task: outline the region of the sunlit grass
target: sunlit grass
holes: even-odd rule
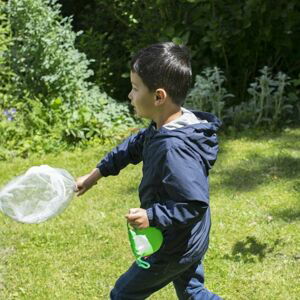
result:
[[[300,291],[299,279],[300,271],[300,128],[273,134],[269,133],[246,135],[236,138],[221,137],[221,149],[218,161],[210,175],[211,187],[212,227],[210,248],[204,261],[207,287],[226,299],[261,300],[272,300],[299,299]],[[133,260],[128,241],[124,216],[129,208],[139,206],[137,190],[141,174],[141,166],[127,166],[117,177],[105,178],[83,197],[74,199],[66,211],[58,217],[38,225],[23,225],[0,214],[0,299],[61,299],[108,299],[109,291],[120,274],[126,270]],[[95,166],[98,161],[109,148],[99,146],[98,148],[33,158],[27,160],[17,159],[7,162],[0,162],[0,185],[4,184],[14,176],[23,172],[33,165],[47,164],[53,166],[65,168],[75,176],[83,175]],[[164,299],[169,300],[176,299],[172,286],[170,285],[150,298],[157,300]]]

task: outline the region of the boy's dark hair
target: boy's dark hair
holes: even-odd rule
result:
[[[177,45],[171,42],[166,42],[164,43],[160,43],[154,44],[142,49],[135,54],[131,61],[131,71],[137,73],[141,78],[150,91],[154,91],[158,88],[164,88],[175,104],[180,105],[184,102],[190,86],[192,74],[189,51],[188,48],[182,45]]]

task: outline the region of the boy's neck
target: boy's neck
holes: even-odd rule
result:
[[[181,107],[177,106],[174,109],[165,111],[162,111],[156,115],[153,119],[153,120],[156,124],[156,128],[158,129],[165,125],[166,124],[178,118],[182,115]]]

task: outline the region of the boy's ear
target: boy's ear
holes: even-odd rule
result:
[[[160,105],[164,104],[167,97],[167,94],[165,90],[163,89],[157,89],[155,92],[155,105],[159,106]]]

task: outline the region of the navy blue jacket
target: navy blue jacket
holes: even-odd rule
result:
[[[150,224],[162,230],[164,237],[164,242],[158,254],[168,260],[175,260],[183,263],[195,261],[201,259],[208,248],[210,227],[209,190],[208,177],[210,169],[216,161],[218,146],[216,132],[220,125],[220,121],[212,114],[201,112],[193,112],[197,117],[208,122],[195,124],[172,130],[162,127],[157,130],[153,122],[146,128],[131,136],[105,156],[97,166],[103,176],[116,175],[130,163],[135,164],[143,161],[143,176],[139,188],[139,195],[142,208],[146,209]]]

